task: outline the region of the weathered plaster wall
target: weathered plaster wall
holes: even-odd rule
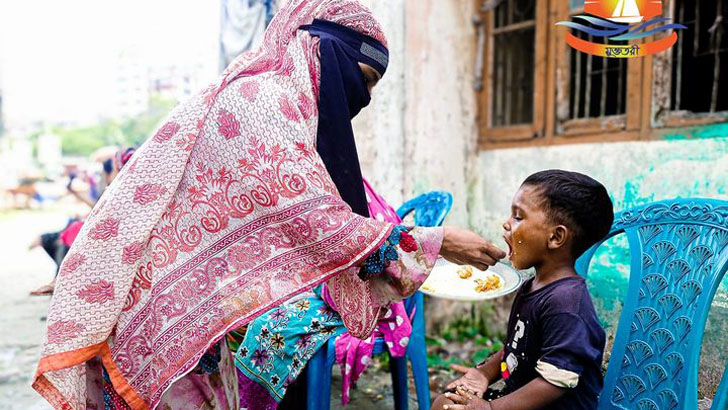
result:
[[[454,207],[446,223],[454,225],[464,225],[467,221],[467,188],[466,184],[470,157],[474,151],[477,136],[474,118],[476,114],[475,94],[472,90],[474,75],[475,32],[472,22],[475,3],[470,1],[407,0],[406,48],[407,62],[405,77],[406,86],[405,145],[404,169],[405,181],[404,188],[407,196],[435,189],[450,191],[454,196]]]
[[[569,145],[552,147],[513,149],[481,152],[477,156],[477,171],[474,175],[470,194],[471,212],[468,220],[472,227],[485,232],[499,232],[501,222],[507,215],[512,196],[524,179],[535,171],[552,168],[561,168],[585,173],[602,182],[612,195],[616,210],[621,210],[649,202],[678,197],[703,197],[728,199],[728,130],[723,136],[705,139],[684,139],[688,137],[710,134],[726,126],[716,126],[677,131],[668,139],[661,141]]]
[[[405,140],[404,127],[405,95],[405,83],[404,79],[406,59],[405,46],[405,0],[370,0],[361,2],[370,7],[384,29],[389,44],[390,62],[385,76],[373,92],[371,105],[365,109],[354,120],[354,128],[363,174],[390,203],[395,207],[402,203],[404,196],[404,171],[403,164]]]
[[[397,205],[413,196],[429,190],[446,190],[454,194],[455,200],[453,211],[448,219],[449,224],[463,225],[467,223],[466,178],[468,166],[475,150],[476,134],[475,121],[475,97],[472,91],[474,51],[474,30],[471,22],[474,11],[472,2],[432,0],[370,0],[362,2],[370,6],[384,28],[388,38],[390,51],[390,66],[384,78],[374,90],[372,104],[355,119],[354,124],[363,173],[391,203]]]

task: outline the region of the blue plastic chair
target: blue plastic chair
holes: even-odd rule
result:
[[[408,410],[408,392],[407,357],[412,362],[413,374],[416,388],[419,410],[429,410],[430,406],[429,378],[428,374],[425,338],[424,299],[422,293],[418,292],[405,300],[405,308],[410,315],[413,308],[416,308],[412,324],[412,330],[405,357],[400,358],[390,357],[390,370],[392,378],[395,410]],[[307,365],[306,371],[307,383],[307,410],[328,410],[330,406],[331,380],[332,370],[335,360],[335,341],[332,337],[312,358]],[[452,206],[453,196],[446,192],[433,191],[419,196],[405,203],[396,212],[402,218],[414,211],[414,222],[416,226],[441,226]],[[388,352],[386,344],[382,338],[377,338],[372,354],[377,355]]]
[[[728,202],[704,199],[679,199],[650,204],[617,214],[609,238],[625,232],[627,236],[631,257],[631,271],[627,297],[623,307],[598,409],[678,410],[683,409],[697,409],[698,374],[699,358],[706,321],[715,293],[728,268]],[[713,401],[712,410],[724,410],[728,408],[728,367]],[[577,263],[577,271],[586,277],[590,261],[601,242],[584,254]]]

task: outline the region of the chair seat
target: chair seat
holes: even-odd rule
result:
[[[408,390],[408,358],[411,363],[419,410],[429,410],[430,406],[429,380],[426,354],[424,309],[423,294],[417,292],[405,300],[405,309],[412,319],[412,331],[406,357],[391,358],[390,363],[395,410],[407,410],[409,397]],[[328,410],[330,403],[331,369],[335,361],[335,341],[331,338],[313,357],[309,362],[306,369],[307,385],[307,410]],[[416,226],[441,226],[452,205],[452,194],[435,191],[420,196],[402,205],[396,212],[402,218],[414,211],[414,221]],[[384,338],[379,337],[374,340],[373,355],[378,355],[389,351]]]

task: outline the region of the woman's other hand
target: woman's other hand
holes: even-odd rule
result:
[[[443,241],[440,253],[442,257],[451,262],[461,265],[471,265],[481,270],[485,270],[490,266],[495,265],[497,261],[505,257],[507,252],[490,243],[480,236],[469,230],[455,227],[445,227]]]

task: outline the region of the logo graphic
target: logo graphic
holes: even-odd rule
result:
[[[674,30],[687,28],[680,24],[668,24],[670,19],[661,17],[663,12],[661,0],[585,0],[584,9],[585,15],[578,15],[573,18],[589,24],[583,24],[571,21],[558,22],[557,25],[564,26],[597,38],[602,38],[603,42],[592,42],[578,37],[571,33],[567,33],[566,40],[571,47],[581,52],[604,57],[621,58],[640,57],[665,51],[677,43],[678,35]],[[667,31],[673,31],[669,35],[656,41],[644,43],[636,43],[637,40]],[[609,43],[614,42],[634,42],[629,45]]]

